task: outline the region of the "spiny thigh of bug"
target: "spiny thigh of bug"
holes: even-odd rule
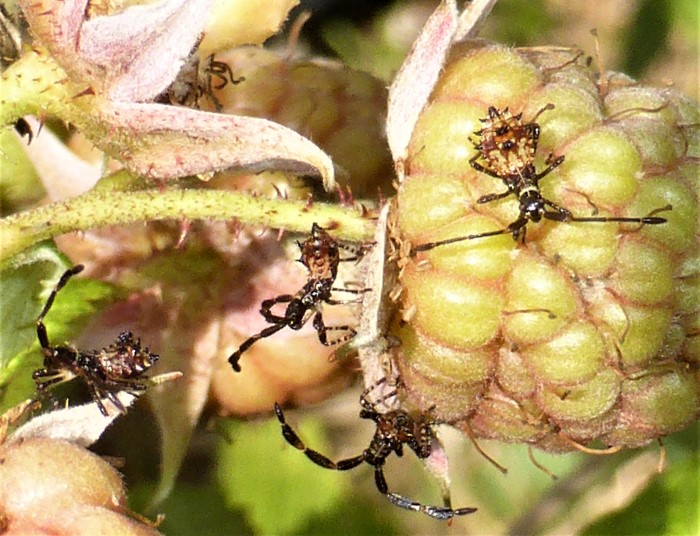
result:
[[[295,296],[289,294],[285,294],[269,299],[263,300],[259,311],[268,323],[286,323],[287,312],[284,316],[275,315],[271,310],[274,305],[281,303],[289,303],[295,300]]]
[[[34,371],[32,377],[36,384],[37,391],[48,391],[49,387],[72,380],[76,376],[71,370],[64,368],[45,367]]]
[[[398,396],[398,389],[402,384],[401,378],[398,378],[392,383],[389,384],[386,377],[381,377],[363,390],[360,396],[360,403],[363,409],[379,414],[377,408],[380,404],[393,397]],[[381,386],[386,384],[390,387],[390,391],[378,397],[374,397],[373,395]]]
[[[116,408],[119,413],[126,413],[126,409],[122,403],[112,391],[102,389],[90,381],[87,385],[93,399],[96,403],[103,416],[109,417],[109,413],[102,399],[108,399],[112,405]]]

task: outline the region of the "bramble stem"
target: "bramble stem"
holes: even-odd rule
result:
[[[373,232],[373,221],[364,217],[357,209],[325,204],[310,205],[306,202],[264,198],[238,192],[201,189],[149,189],[130,191],[101,187],[99,183],[96,188],[80,196],[9,216],[0,221],[0,262],[4,262],[10,257],[38,242],[64,233],[87,230],[108,225],[120,225],[144,221],[173,219],[237,220],[242,223],[263,225],[293,231],[308,232],[314,222],[324,227],[331,227],[335,237],[343,240],[362,241],[371,239]],[[127,172],[120,172],[112,177],[116,183]]]

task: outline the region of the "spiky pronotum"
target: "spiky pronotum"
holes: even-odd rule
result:
[[[700,406],[699,356],[700,261],[698,219],[700,112],[697,105],[671,88],[642,87],[624,75],[608,74],[600,78],[579,51],[568,49],[514,49],[477,42],[455,47],[414,131],[406,164],[407,176],[399,186],[396,238],[413,246],[503,228],[518,218],[518,200],[513,196],[479,205],[480,196],[505,191],[504,183],[474,169],[469,161],[477,152],[472,142],[490,106],[521,114],[524,124],[535,118],[541,129],[535,165],[541,171],[549,154],[566,155],[563,163],[540,181],[542,196],[580,216],[644,216],[672,204],[672,210],[656,214],[669,220],[653,226],[613,223],[528,222],[526,244],[518,244],[507,234],[440,246],[402,259],[400,307],[403,318],[391,330],[401,341],[396,360],[410,400],[423,409],[480,437],[527,443],[561,452],[582,445],[636,446],[681,429],[697,418]]]

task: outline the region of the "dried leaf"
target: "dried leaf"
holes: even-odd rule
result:
[[[458,17],[455,0],[444,0],[431,16],[426,23],[390,87],[387,120],[387,133],[389,145],[397,168],[398,179],[402,181],[403,171],[402,163],[406,156],[407,148],[418,118],[430,95],[439,75],[457,27]]]
[[[101,110],[101,118],[110,135],[92,141],[120,159],[130,170],[147,177],[165,179],[233,168],[252,171],[269,170],[281,170],[305,174],[321,174],[325,188],[330,191],[335,187],[333,166],[330,157],[310,141],[292,130],[270,121],[258,118],[217,114],[182,108],[156,104],[120,103],[107,103]]]
[[[166,89],[175,77],[197,41],[206,21],[211,0],[167,0],[153,4],[132,6],[117,14],[87,18],[87,0],[19,0],[34,37],[47,46],[58,63],[76,79],[90,84],[95,92],[116,100],[138,101],[152,99]]]
[[[473,0],[465,5],[464,10],[460,13],[458,26],[454,38],[456,40],[462,40],[467,38],[476,36],[488,16],[493,8],[497,0]]]
[[[341,477],[332,471],[318,471],[311,467],[308,459],[287,445],[283,446],[283,440],[278,420],[272,417],[265,422],[256,423],[226,424],[225,431],[236,440],[228,444],[220,441],[215,466],[215,475],[222,498],[230,507],[243,511],[252,532],[256,534],[303,534],[312,526],[339,509],[347,513],[346,500],[350,479]],[[303,418],[299,425],[298,431],[304,441],[325,453],[328,443],[323,434],[324,425],[316,419]],[[349,534],[356,533],[346,525],[342,532]]]
[[[110,412],[110,416],[104,416],[95,401],[87,404],[54,411],[35,417],[14,431],[8,439],[8,443],[30,438],[37,437],[68,440],[84,447],[88,447],[93,444],[120,413],[115,410]],[[125,408],[129,407],[137,397],[121,391],[116,395]],[[111,405],[108,401],[105,406],[111,409]]]
[[[366,257],[368,270],[364,285],[372,290],[364,294],[359,334],[350,344],[357,349],[366,388],[374,387],[377,398],[388,411],[401,408],[398,397],[383,398],[392,391],[399,380],[398,371],[392,364],[391,354],[394,344],[386,335],[394,313],[395,303],[388,297],[396,284],[398,273],[396,263],[386,262],[390,255],[388,238],[391,203],[387,203],[380,209],[372,251]],[[439,437],[434,437],[432,444],[432,451],[428,458],[421,460],[428,471],[436,480],[440,488],[445,506],[450,504],[450,482],[449,465],[446,451]],[[383,384],[377,385],[381,379],[387,379]]]
[[[171,342],[171,347],[163,352],[170,364],[175,361],[185,374],[184,380],[178,385],[178,389],[170,389],[149,393],[154,413],[160,429],[162,449],[160,479],[151,504],[154,508],[170,494],[184,457],[188,449],[191,435],[200,417],[208,396],[213,368],[212,362],[217,355],[220,324],[218,318],[188,326],[191,331]],[[180,322],[187,324],[187,320],[181,318]]]
[[[17,424],[34,403],[33,399],[27,399],[10,408],[0,416],[0,446],[5,442],[9,428]]]
[[[388,222],[391,204],[387,203],[380,210],[372,249],[362,261],[367,267],[364,285],[369,291],[364,293],[361,307],[360,328],[356,337],[348,344],[348,348],[357,348],[359,358],[363,373],[365,387],[369,388],[383,378],[387,378],[389,386],[395,384],[398,378],[397,371],[391,369],[391,359],[389,355],[391,343],[386,337],[396,304],[388,297],[397,282],[397,267],[395,263],[385,261],[389,257]]]
[[[93,87],[101,87],[108,97],[117,101],[140,101],[152,99],[165,90],[175,78],[202,32],[208,16],[211,0],[167,0],[159,3],[133,6],[116,15],[98,17],[85,21],[80,31],[78,53],[82,61],[98,67],[103,73],[104,78],[92,79]]]

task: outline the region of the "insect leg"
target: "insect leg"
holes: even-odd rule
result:
[[[449,507],[441,507],[429,505],[425,505],[396,493],[390,492],[384,476],[382,466],[379,465],[375,467],[375,483],[378,490],[388,498],[390,502],[399,507],[409,510],[421,512],[431,517],[441,520],[448,520],[454,517],[469,514],[475,512],[477,508],[465,508],[453,509]]]
[[[457,237],[435,242],[431,242],[419,245],[414,248],[412,252],[413,255],[418,252],[431,250],[437,247],[458,242],[504,234],[512,234],[526,224],[528,220],[521,218],[507,227],[496,231],[492,231],[471,235]]]
[[[547,168],[546,168],[535,176],[532,180],[535,185],[537,185],[540,179],[547,175],[557,167],[563,163],[565,159],[564,155],[560,156],[553,160],[551,160],[552,156],[551,153],[547,159],[547,161],[552,163],[550,163]]]
[[[286,421],[281,407],[275,401],[274,409],[282,428],[282,434],[288,443],[305,454],[311,461],[320,466],[329,469],[342,471],[351,469],[361,464],[364,460],[364,456],[360,455],[337,462],[339,463],[334,462],[325,456],[312,449],[308,448],[293,429]]]
[[[477,200],[477,203],[482,204],[488,203],[500,199],[505,198],[511,195],[513,193],[509,190],[499,193],[488,194],[481,197]]]
[[[503,181],[503,177],[497,173],[485,167],[476,161],[482,156],[478,153],[468,161],[472,168],[480,172]]]
[[[229,356],[228,361],[236,373],[241,371],[240,365],[238,363],[243,353],[248,349],[256,342],[261,339],[269,336],[284,328],[287,325],[283,323],[278,323],[264,329],[257,334],[252,336],[248,339],[233,353]]]
[[[639,223],[649,225],[653,225],[666,223],[668,219],[661,217],[652,217],[648,216],[639,218],[631,217],[573,217],[567,221],[582,222],[611,222],[634,223]]]
[[[86,381],[89,390],[91,394],[93,401],[96,402],[99,409],[102,415],[109,418],[109,414],[102,400],[104,398],[108,396],[109,392],[104,392],[99,388],[92,382]],[[123,404],[122,407],[123,410]]]
[[[327,327],[323,322],[322,313],[318,312],[314,315],[313,326],[318,333],[318,337],[321,343],[325,346],[331,346],[343,343],[349,340],[356,335],[356,330],[347,325]],[[328,340],[327,331],[344,331],[347,333],[336,339]]]
[[[271,312],[273,306],[279,303],[288,303],[294,300],[294,296],[287,294],[271,299],[266,299],[261,304],[260,314],[270,323],[286,322],[286,318],[281,316],[276,315]]]
[[[43,390],[49,387],[69,380],[73,378],[73,374],[67,371],[48,368],[44,368],[35,371],[32,376],[37,385],[37,390]]]
[[[57,294],[67,283],[71,277],[79,273],[84,269],[84,265],[77,265],[72,268],[68,269],[61,277],[49,296],[36,322],[37,324],[37,334],[40,344],[43,349],[49,349],[49,342],[46,328],[43,322],[45,316],[52,306]]]

